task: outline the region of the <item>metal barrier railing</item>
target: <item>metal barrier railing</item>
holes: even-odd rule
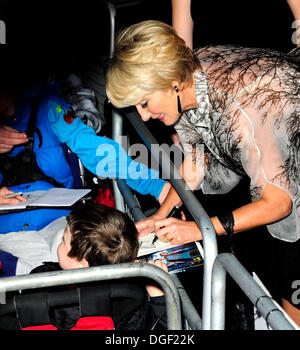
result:
[[[128,209],[135,222],[141,221],[142,220],[146,218],[146,217],[141,208],[140,205],[128,186],[125,181],[125,180],[121,179],[117,179],[116,182],[120,191],[120,193],[125,200]]]
[[[156,281],[162,288],[165,294],[167,313],[167,324],[169,330],[182,330],[181,322],[180,299],[176,286],[170,275],[161,269],[152,265],[141,263],[122,263],[124,264],[111,265],[85,268],[52,272],[46,272],[29,275],[22,275],[10,277],[4,277],[0,279],[0,293],[21,290],[56,286],[98,281],[136,277],[145,277]]]
[[[191,301],[182,284],[176,274],[172,274],[174,275],[171,275],[172,279],[173,279],[179,293],[182,307],[182,313],[184,317],[185,327],[185,329],[200,330],[202,329],[202,322],[200,317],[196,309]]]
[[[182,311],[185,319],[187,322],[187,328],[195,330],[202,330],[202,324],[201,319],[197,311],[191,301],[183,286],[180,281],[176,275],[171,275],[172,279],[173,279],[180,296],[181,303],[182,307]],[[120,192],[125,200],[125,202],[131,215],[136,222],[141,220],[145,218],[145,216],[136,198],[132,193],[130,189],[124,180],[118,178],[117,182]]]
[[[235,256],[229,253],[222,253],[217,256],[213,266],[212,279],[212,301],[211,324],[211,329],[216,330],[225,330],[225,281],[227,272],[239,286],[262,315],[270,326],[275,330],[296,330],[287,319],[282,311],[277,306],[271,298],[263,290],[257,283],[251,275],[240,263]]]
[[[178,181],[179,176],[172,162],[162,164],[159,156],[152,153],[162,168],[162,171],[170,174],[170,181],[191,213],[201,230],[203,235],[204,261],[203,298],[202,325],[202,329],[225,329],[225,301],[226,279],[226,271],[230,273],[239,286],[261,312],[263,317],[265,317],[273,329],[295,329],[285,317],[274,303],[263,291],[257,284],[253,278],[237,260],[234,256],[223,254],[218,254],[215,240],[215,232],[207,222],[208,218],[200,203],[192,197],[190,191],[186,192],[182,181]],[[130,112],[125,115],[139,134],[150,151],[151,151],[151,144],[157,144],[157,142],[135,112]],[[200,327],[198,312],[193,313],[192,308],[188,307],[183,314],[189,318],[188,322],[196,327]],[[142,211],[134,201],[129,202],[129,210],[138,221],[144,218]],[[123,122],[121,113],[116,110],[115,113],[117,117],[116,122],[121,124],[117,127],[119,133]],[[128,198],[126,191],[121,191],[124,197]],[[195,324],[191,319],[191,315],[195,315]],[[198,205],[199,210],[194,212]],[[137,216],[132,212],[137,211]],[[121,184],[124,190],[126,186]],[[210,302],[205,298],[211,298]],[[176,283],[180,282],[177,278]]]
[[[118,112],[114,111],[113,110],[112,117],[112,139],[118,143],[119,144],[123,146],[122,143],[121,137],[123,133],[123,118]],[[124,200],[121,194],[117,183],[114,179],[112,182],[113,186],[115,201],[115,205],[117,209],[123,212],[125,212],[125,207]]]
[[[165,162],[163,164],[161,160],[160,154],[151,153],[152,155],[162,169],[163,176],[169,179],[172,185],[191,214],[194,220],[201,230],[203,239],[202,238],[204,253],[204,266],[203,289],[202,314],[202,329],[206,330],[210,329],[211,297],[211,275],[213,264],[218,252],[217,247],[216,233],[210,219],[200,203],[191,190],[187,190],[188,186],[182,178],[181,175],[163,149],[159,149]],[[112,137],[117,142],[120,138],[122,127],[122,115],[126,116],[149,150],[152,152],[151,145],[157,145],[159,144],[142,121],[135,110],[136,109],[128,109],[125,114],[124,111],[113,108],[112,111],[114,123],[119,123],[119,125],[115,125],[114,128]]]
[[[112,58],[114,49],[115,31],[116,24],[115,26],[116,20],[117,8],[119,8],[131,6],[142,3],[142,0],[102,0],[102,1],[107,8],[109,13],[110,27],[111,34],[110,37],[110,46],[109,57]]]

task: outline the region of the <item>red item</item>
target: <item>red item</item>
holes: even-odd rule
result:
[[[69,110],[68,109],[67,114],[66,112],[63,116],[66,123],[71,124],[74,120],[76,118],[73,111]]]
[[[71,330],[113,330],[115,329],[113,321],[110,317],[100,316],[96,316],[94,317],[83,317],[78,320],[75,326],[70,329]],[[28,327],[23,328],[22,330],[58,330],[56,327],[51,324],[47,324],[49,325],[44,325]]]
[[[105,189],[99,188],[98,193],[95,199],[94,200],[94,204],[102,204],[112,208],[115,208],[115,203],[114,196],[112,192],[109,188]]]

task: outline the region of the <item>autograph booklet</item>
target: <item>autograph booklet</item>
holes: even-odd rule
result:
[[[143,255],[138,257],[138,260],[142,262],[146,262],[149,260],[160,260],[166,264],[168,268],[169,273],[177,273],[192,269],[197,268],[203,265],[203,250],[199,242],[192,242],[181,245],[169,247],[163,250],[153,252],[149,254]]]

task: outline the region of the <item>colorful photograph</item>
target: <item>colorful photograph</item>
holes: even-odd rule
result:
[[[186,244],[180,245],[160,251],[145,255],[139,258],[139,261],[143,262],[147,262],[149,260],[160,260],[165,263],[168,267],[169,273],[176,273],[185,271],[188,269],[196,268],[202,265],[204,261],[196,242]]]

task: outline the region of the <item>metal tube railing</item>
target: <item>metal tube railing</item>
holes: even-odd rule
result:
[[[202,324],[201,319],[196,309],[192,303],[182,284],[179,279],[175,274],[172,274],[171,276],[176,286],[180,296],[182,308],[182,312],[187,322],[190,329],[195,330],[201,330],[202,328]]]
[[[231,253],[223,253],[218,255],[213,266],[212,279],[212,297],[211,328],[214,330],[223,330],[225,327],[225,290],[224,286],[227,272],[239,286],[263,316],[268,324],[275,330],[296,330],[283,313],[274,302],[263,290],[256,282],[251,275]]]
[[[113,111],[112,116],[112,139],[121,145],[122,145],[122,141],[121,138],[123,131],[123,118],[117,111]],[[116,180],[112,180],[113,188],[114,192],[115,202],[116,209],[121,210],[119,211],[125,212],[125,208],[124,201],[122,197],[117,183]]]
[[[109,57],[112,58],[113,56],[114,49],[115,33],[115,25],[116,9],[114,5],[111,1],[106,1],[109,13],[110,23],[111,36],[110,37],[110,48]]]
[[[135,277],[145,277],[156,281],[161,286],[164,291],[165,295],[167,311],[167,319],[168,329],[173,330],[181,330],[181,315],[179,307],[180,303],[179,295],[173,280],[167,273],[158,267],[152,265],[140,263],[125,263],[121,264],[93,267],[77,269],[52,272],[46,272],[29,275],[22,275],[10,277],[4,277],[0,279],[0,293],[19,290],[40,288],[89,282],[93,282],[103,280],[119,279]]]
[[[183,314],[189,325],[193,330],[201,330],[201,319],[180,281],[176,275],[171,275],[172,279],[173,279],[179,293],[182,304]],[[119,187],[121,193],[126,203],[131,214],[136,222],[145,219],[145,216],[136,198],[132,193],[125,180],[120,179],[116,179],[117,183]]]
[[[116,13],[116,9],[119,8],[131,6],[139,4],[143,1],[140,0],[122,1],[107,0],[103,0],[104,4],[106,4],[109,13],[110,25],[111,34],[110,39],[110,46],[109,57],[112,58],[113,56],[115,40],[115,34],[116,28],[115,23]]]
[[[130,189],[126,183],[125,180],[121,179],[117,179],[116,182],[119,188],[120,192],[125,200],[125,201],[130,213],[136,222],[140,221],[146,218],[137,200],[132,193]]]
[[[216,235],[215,231],[210,219],[203,208],[200,203],[191,190],[188,190],[186,182],[182,179],[181,175],[162,148],[160,149],[163,159],[167,160],[163,165],[159,154],[152,152],[151,145],[158,145],[158,143],[143,122],[142,122],[135,109],[128,109],[125,115],[138,133],[152,154],[154,158],[161,167],[163,175],[169,177],[171,183],[201,230],[204,252],[204,270],[203,293],[202,322],[202,328],[206,330],[210,328],[211,298],[211,273],[214,261],[218,253]],[[115,112],[120,114],[125,113],[120,110],[116,110],[113,107],[113,114]]]

